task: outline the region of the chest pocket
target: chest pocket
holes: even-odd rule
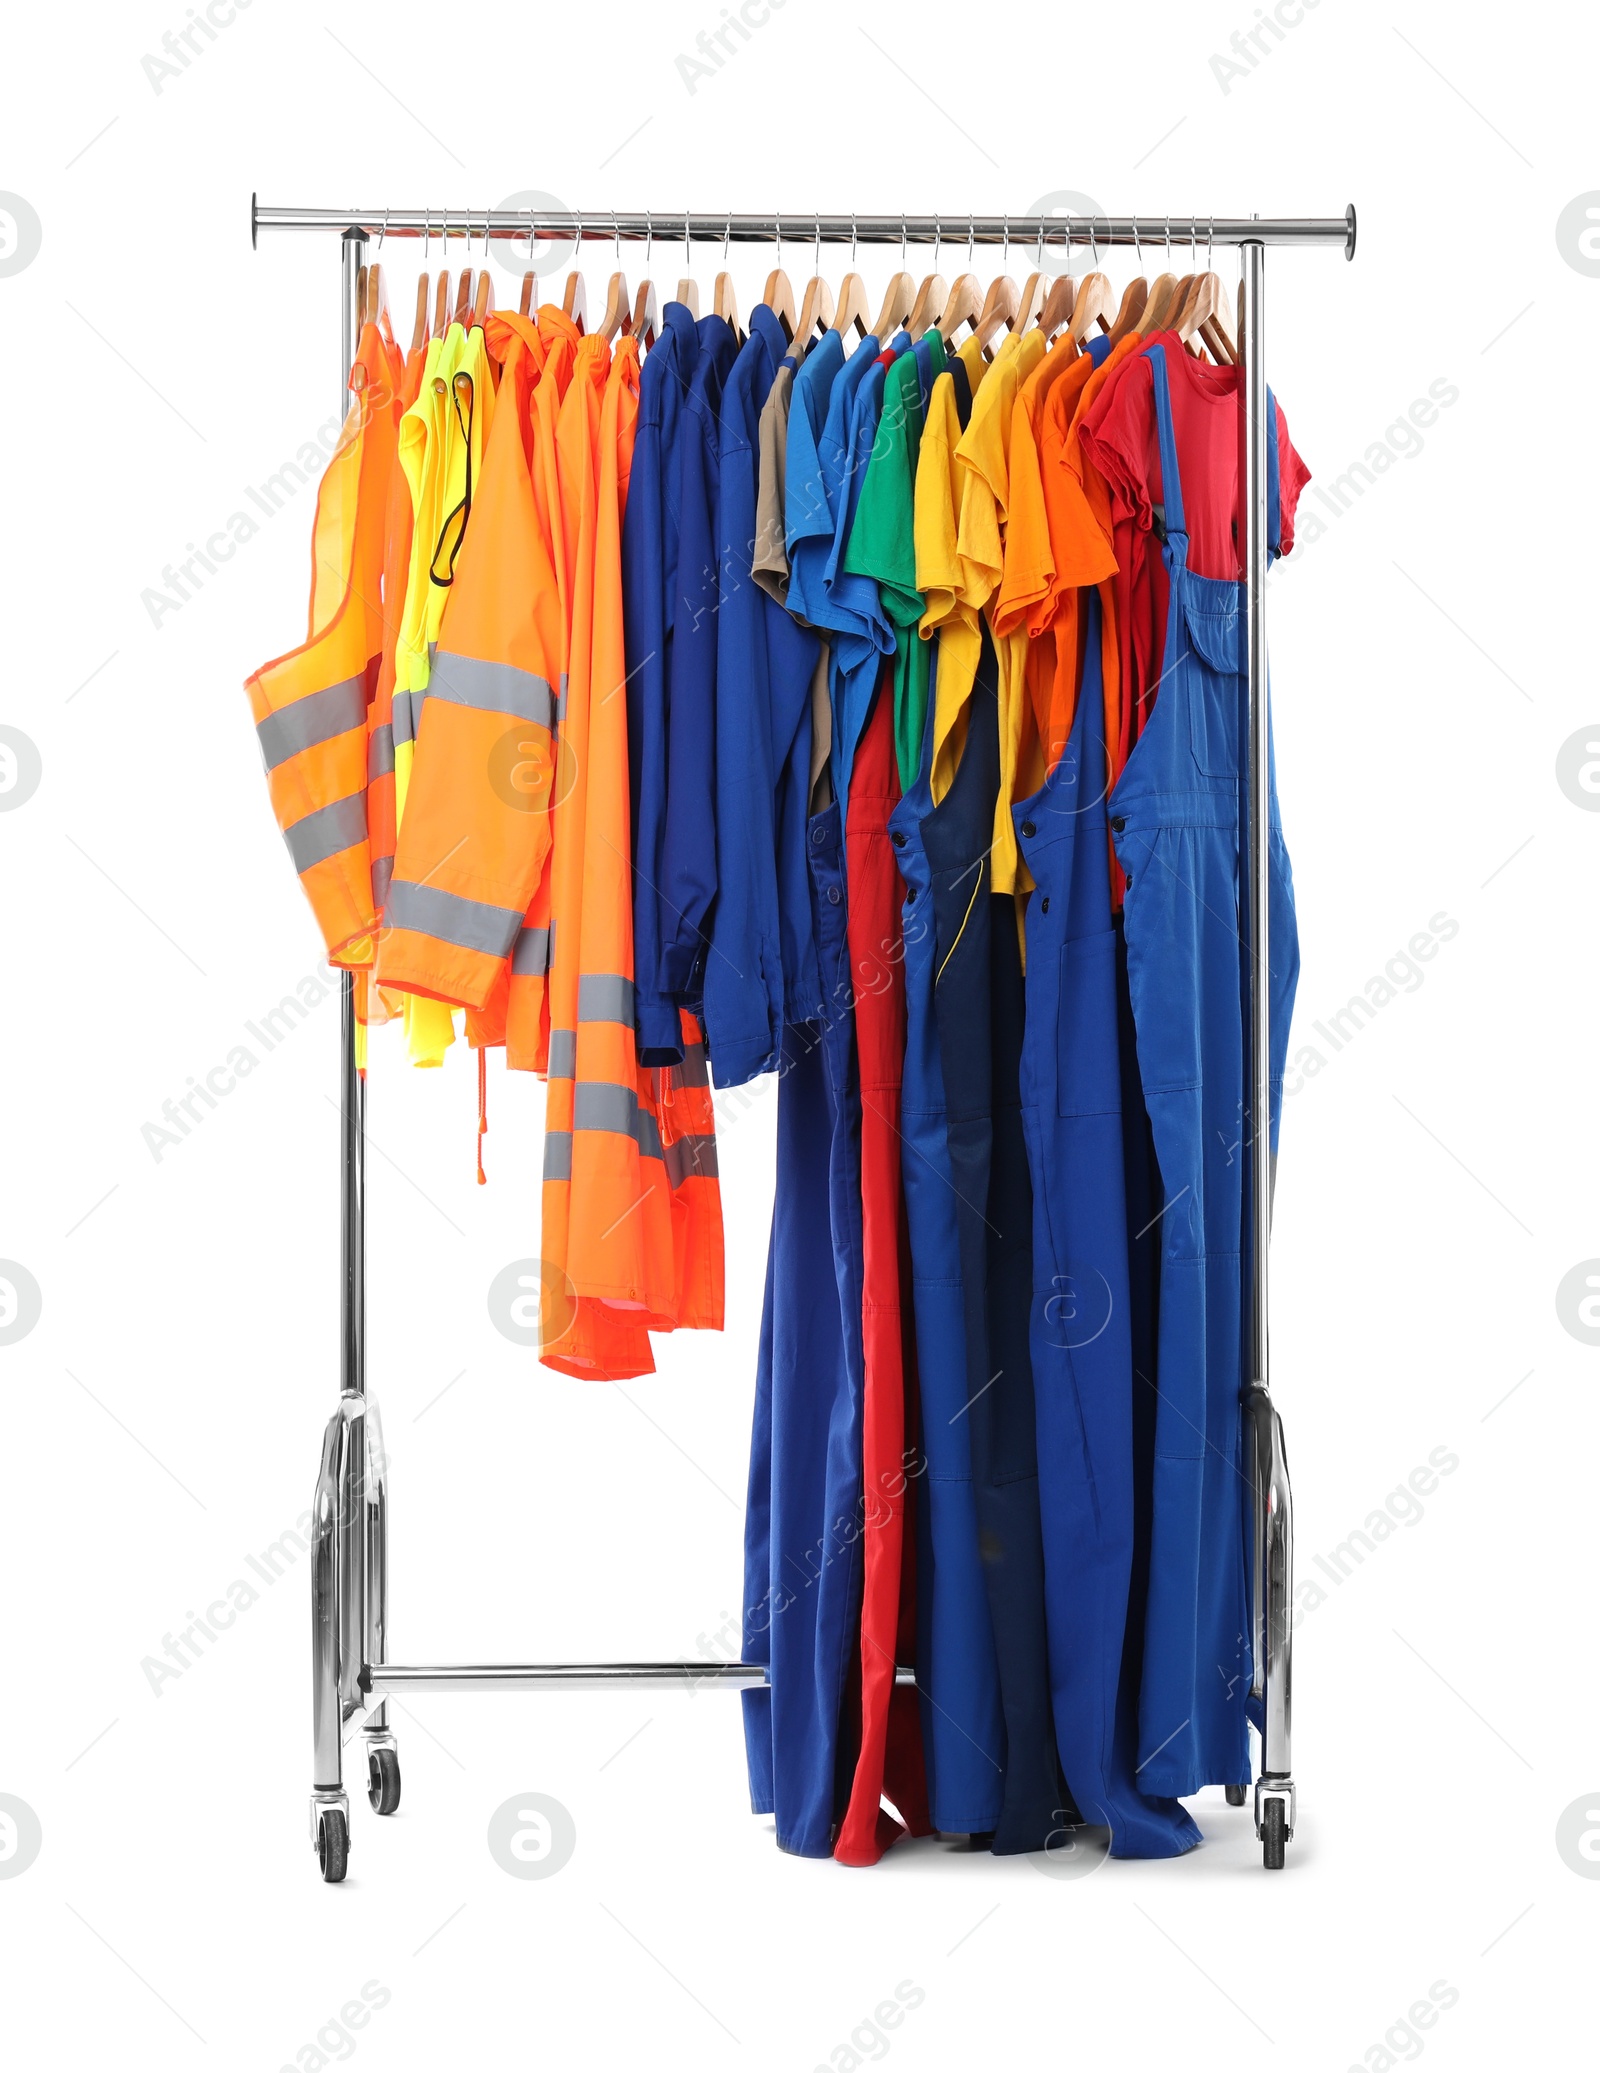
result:
[[[1121,1099],[1116,1024],[1115,931],[1110,929],[1063,943],[1060,953],[1057,1017],[1057,1113],[1062,1118],[1120,1113]]]
[[[1245,695],[1245,658],[1242,646],[1244,624],[1234,586],[1218,584],[1197,592],[1191,582],[1182,601],[1183,624],[1191,657],[1184,697],[1188,706],[1191,747],[1199,771],[1210,777],[1237,778],[1240,768],[1241,703]]]

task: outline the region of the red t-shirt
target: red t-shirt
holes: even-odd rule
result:
[[[1243,571],[1234,534],[1239,464],[1241,368],[1204,363],[1185,351],[1174,333],[1161,333],[1155,341],[1164,351],[1189,543],[1188,566],[1200,576],[1241,580]],[[1116,514],[1131,516],[1141,532],[1151,529],[1151,506],[1163,501],[1150,357],[1140,353],[1091,408],[1082,437],[1111,488]],[[1277,410],[1282,552],[1292,552],[1297,499],[1311,473],[1291,444],[1281,405]]]
[[[1090,408],[1082,429],[1082,445],[1109,485],[1117,555],[1129,582],[1135,731],[1141,731],[1156,692],[1168,610],[1166,571],[1152,531],[1153,507],[1164,502],[1150,358],[1136,353]],[[1244,577],[1236,538],[1242,369],[1202,362],[1186,351],[1174,333],[1165,332],[1151,341],[1164,351],[1188,539],[1188,567],[1200,576],[1239,581]],[[1293,550],[1295,506],[1311,473],[1292,444],[1281,405],[1277,410],[1281,552]]]

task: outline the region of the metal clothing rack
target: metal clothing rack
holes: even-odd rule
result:
[[[1247,900],[1250,1285],[1240,1398],[1251,1491],[1252,1694],[1262,1707],[1262,1768],[1255,1786],[1254,1820],[1268,1868],[1280,1868],[1296,1819],[1291,1754],[1292,1509],[1282,1427],[1269,1390],[1268,1243],[1271,1205],[1268,876],[1267,579],[1268,436],[1264,346],[1265,252],[1270,247],[1356,248],[1356,210],[1330,218],[751,215],[596,211],[349,210],[260,206],[251,195],[251,245],[263,229],[336,234],[341,254],[340,412],[357,343],[359,273],[368,237],[525,241],[531,258],[536,240],[909,246],[953,242],[1033,248],[1171,245],[1172,226],[1242,252],[1243,463],[1248,667]],[[359,1732],[366,1747],[370,1803],[379,1814],[393,1813],[401,1797],[398,1753],[387,1719],[388,1696],[417,1691],[596,1690],[712,1686],[736,1691],[765,1685],[765,1666],[740,1662],[419,1666],[387,1661],[387,1478],[378,1414],[365,1382],[364,1231],[365,1081],[357,1065],[353,980],[347,971],[341,986],[341,1395],[325,1433],[315,1499],[311,1574],[314,1770],[310,1827],[325,1881],[343,1880],[350,1848],[342,1746]],[[1230,1804],[1244,1804],[1244,1787],[1228,1787]]]

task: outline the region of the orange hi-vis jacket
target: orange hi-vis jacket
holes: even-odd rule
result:
[[[685,1062],[666,1071],[639,1067],[635,1049],[628,769],[620,536],[638,411],[638,343],[625,336],[610,363],[600,340],[581,344],[558,431],[563,517],[572,575],[572,633],[553,822],[549,1078],[546,1119],[543,1252],[547,1267],[559,1268],[574,1301],[543,1316],[542,1358],[564,1372],[607,1379],[653,1368],[646,1328],[721,1324],[723,1295],[720,1196],[704,1051],[692,1022],[685,1021]]]
[[[497,357],[503,357],[501,406],[495,415],[420,712],[417,743],[377,961],[380,984],[473,1010],[487,1009],[503,978],[549,849],[555,661],[561,645],[557,588],[534,509],[527,440],[527,403],[538,349],[522,319],[496,319]]]
[[[581,331],[559,306],[543,305],[538,312],[538,328],[545,347],[545,362],[530,400],[531,466],[536,513],[557,586],[560,645],[552,681],[557,687],[557,722],[565,704],[571,604],[556,437],[561,407],[569,387]],[[515,1068],[547,1072],[549,1037],[547,982],[550,946],[551,886],[548,862],[538,881],[513,956],[508,982],[506,1017],[507,1064]],[[558,794],[563,781],[559,737],[555,786]]]
[[[330,963],[352,967],[371,964],[376,917],[368,833],[369,697],[375,691],[385,639],[382,593],[386,513],[400,411],[391,349],[374,323],[364,325],[351,378],[356,395],[319,488],[313,539],[311,597],[307,638],[301,645],[254,672],[246,681],[276,816],[322,932]]]

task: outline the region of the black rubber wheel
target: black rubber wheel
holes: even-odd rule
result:
[[[323,1880],[327,1883],[343,1882],[347,1872],[349,1849],[347,1818],[342,1809],[328,1808],[318,1813],[317,1854]]]
[[[1287,1803],[1275,1796],[1267,1801],[1263,1816],[1262,1839],[1264,1868],[1277,1871],[1285,1866]]]
[[[1237,1784],[1227,1784],[1225,1788],[1226,1803],[1231,1807],[1241,1807],[1246,1803],[1247,1787]]]
[[[401,1778],[397,1752],[389,1748],[369,1749],[369,1804],[378,1815],[391,1815],[399,1807],[401,1795]]]

